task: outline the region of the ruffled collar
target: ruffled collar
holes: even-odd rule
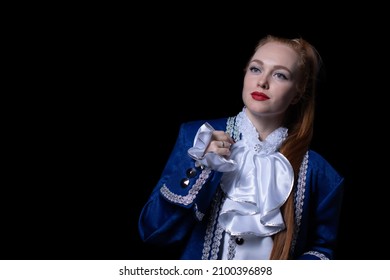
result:
[[[252,123],[247,116],[245,112],[245,106],[244,109],[237,115],[236,119],[237,127],[241,135],[242,139],[246,144],[250,148],[254,150],[256,154],[263,155],[268,155],[273,153],[277,151],[287,136],[288,129],[284,127],[280,127],[275,130],[267,136],[267,138],[262,141],[259,140],[259,135],[255,127]]]

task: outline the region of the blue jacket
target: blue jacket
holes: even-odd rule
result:
[[[188,149],[192,147],[195,136],[200,126],[206,122],[200,120],[182,124],[176,142],[160,178],[141,212],[139,219],[139,231],[142,241],[162,245],[167,245],[186,241],[181,258],[186,259],[205,259],[216,258],[211,251],[215,240],[211,237],[214,233],[210,229],[209,222],[215,223],[218,216],[218,205],[221,201],[222,194],[219,185],[223,173],[215,171],[203,166],[196,166],[195,161],[187,153]],[[295,199],[295,222],[296,226],[294,238],[292,245],[292,259],[333,259],[337,238],[343,191],[343,179],[325,159],[313,150],[308,150],[302,164],[294,195]],[[227,118],[206,121],[216,129],[227,131]]]

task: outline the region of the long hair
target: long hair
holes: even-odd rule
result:
[[[297,182],[300,167],[305,154],[308,149],[312,139],[315,108],[315,98],[319,73],[322,61],[316,49],[312,45],[302,38],[290,39],[269,35],[259,41],[255,51],[268,42],[277,42],[286,45],[295,50],[299,57],[299,63],[300,79],[297,88],[299,99],[297,103],[290,106],[286,114],[283,125],[288,128],[288,136],[279,151],[289,160],[293,168],[295,181]],[[281,209],[286,228],[275,235],[273,249],[271,253],[270,259],[289,259],[291,256],[291,247],[294,236],[295,222],[294,194],[296,187],[295,182],[294,188],[287,200]]]

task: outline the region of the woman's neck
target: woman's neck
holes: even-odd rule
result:
[[[282,125],[282,118],[273,116],[272,117],[264,116],[260,116],[252,114],[249,110],[246,109],[245,112],[248,118],[252,123],[256,129],[259,135],[259,140],[263,141],[263,140],[267,138],[267,136]]]

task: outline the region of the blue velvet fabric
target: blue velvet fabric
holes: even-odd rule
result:
[[[141,239],[145,242],[157,244],[164,246],[180,242],[185,242],[181,259],[202,259],[202,253],[210,207],[218,188],[222,173],[214,171],[210,171],[207,178],[192,200],[187,204],[163,196],[160,191],[163,186],[178,197],[188,196],[189,192],[197,181],[202,171],[200,167],[195,167],[195,161],[187,154],[187,150],[193,145],[194,138],[199,128],[205,121],[201,120],[182,124],[175,144],[160,178],[141,212],[139,219],[139,231]],[[295,240],[294,251],[292,255],[292,259],[333,259],[336,245],[343,191],[343,179],[329,163],[320,155],[311,149],[308,154],[308,166],[306,176],[306,182],[301,216],[298,224],[299,228]],[[226,118],[207,120],[216,130],[226,130]],[[188,178],[186,171],[194,167],[197,172],[195,177],[189,178],[188,186],[183,187],[181,183],[183,178]],[[204,213],[203,217],[197,214]]]

